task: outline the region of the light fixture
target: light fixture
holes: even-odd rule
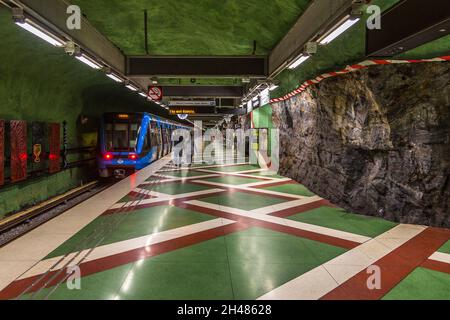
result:
[[[320,39],[319,38],[319,43],[323,45],[327,45],[346,31],[354,25],[359,21],[360,21],[360,17],[348,15],[342,20],[339,23]]]
[[[145,93],[141,92],[138,94],[141,95],[143,97],[147,98],[148,97]]]
[[[272,83],[269,87],[269,91],[273,91],[277,89],[279,86],[278,84]]]
[[[123,79],[119,78],[119,77],[112,73],[108,73],[106,74],[107,76],[108,77],[117,82],[122,83],[123,81]]]
[[[135,92],[139,90],[134,86],[131,84],[127,84],[126,87],[127,88],[130,90]]]
[[[26,30],[56,47],[62,47],[65,45],[65,41],[59,37],[49,32],[39,25],[26,18],[22,18],[24,19],[15,19],[15,24]]]
[[[300,65],[310,58],[311,56],[303,54],[302,54],[294,60],[288,67],[288,69],[292,70],[297,68]]]
[[[76,55],[75,58],[89,66],[94,69],[98,69],[97,70],[102,68],[102,65],[100,64],[92,58],[83,53],[82,54]]]

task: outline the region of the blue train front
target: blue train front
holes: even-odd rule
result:
[[[163,157],[172,151],[172,145],[171,138],[173,130],[182,127],[166,120],[147,113],[109,113],[103,115],[100,127],[99,142],[100,150],[98,158],[98,164],[100,177],[108,177],[113,176],[120,178],[143,168],[155,161]]]

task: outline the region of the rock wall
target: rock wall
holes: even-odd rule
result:
[[[428,63],[378,66],[330,79],[312,87],[303,93],[287,101],[273,105],[273,126],[280,128],[280,167],[281,173],[302,183],[312,191],[346,209],[358,213],[381,217],[398,222],[450,227],[450,178],[450,63]]]

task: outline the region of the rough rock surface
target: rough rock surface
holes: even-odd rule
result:
[[[358,72],[330,79],[312,87],[303,93],[285,102],[273,104],[273,124],[280,129],[280,167],[281,173],[302,183],[312,191],[342,207],[357,213],[381,217],[398,222],[450,227],[450,63],[428,63],[424,64],[393,65],[372,67]]]

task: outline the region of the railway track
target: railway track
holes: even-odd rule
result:
[[[110,187],[115,182],[109,181],[95,181],[77,188],[62,195],[45,202],[40,205],[13,215],[0,222],[0,247],[5,245],[22,236],[41,225],[58,216],[77,205]]]

